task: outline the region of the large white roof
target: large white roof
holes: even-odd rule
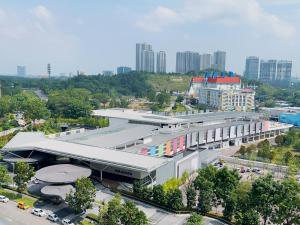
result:
[[[145,112],[130,110],[132,109],[102,109],[100,110],[93,110],[93,115],[98,116],[100,116],[112,118],[116,118],[125,119],[133,121],[156,124],[176,124],[187,123],[188,121],[189,120],[174,117],[157,115]]]
[[[130,153],[128,152],[109,149],[73,143],[51,139],[44,136],[43,133],[37,132],[20,132],[8,143],[6,144],[2,150],[7,151],[14,151],[35,150],[52,154],[74,158],[82,160],[94,162],[118,167],[130,169],[138,171],[150,172],[159,167],[167,163],[168,159],[159,158],[153,157]]]

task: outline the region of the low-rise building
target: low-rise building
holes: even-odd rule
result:
[[[264,120],[260,114],[252,112],[225,112],[194,114],[177,117],[171,117],[156,115],[150,113],[119,109],[106,109],[104,110],[94,110],[93,115],[110,117],[110,126],[101,129],[69,132],[48,136],[38,132],[20,132],[1,149],[4,155],[4,161],[13,166],[16,162],[21,160],[35,165],[39,168],[50,165],[59,163],[62,158],[64,163],[68,158],[71,164],[87,166],[92,169],[93,176],[101,180],[102,178],[113,179],[121,182],[132,183],[137,179],[146,184],[162,184],[172,177],[180,178],[185,171],[192,173],[217,159],[220,153],[219,148],[223,149],[276,136],[288,130],[292,126],[285,124]]]

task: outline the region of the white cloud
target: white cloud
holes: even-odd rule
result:
[[[180,22],[180,17],[176,12],[169,8],[161,6],[158,6],[155,10],[151,12],[147,15],[141,20],[137,22],[137,25],[143,29],[148,31],[152,31],[156,32],[160,31],[163,27],[171,24]]]
[[[38,5],[40,6],[36,6],[32,11],[37,18],[47,23],[52,23],[54,19],[51,12],[44,6],[42,5]]]
[[[195,22],[216,22],[226,26],[235,26],[239,25],[244,26],[248,26],[258,31],[258,32],[267,33],[274,35],[279,38],[288,39],[294,36],[295,32],[295,28],[290,24],[281,19],[277,16],[268,12],[263,9],[257,0],[183,0],[183,7],[177,10],[159,6],[155,10],[144,16],[141,20],[137,22],[138,26],[148,31],[153,31],[157,32],[162,30],[165,27],[172,24]]]

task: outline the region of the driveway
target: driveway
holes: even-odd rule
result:
[[[182,225],[190,215],[188,214],[174,214],[148,204],[135,200],[122,196],[122,199],[127,201],[128,200],[135,202],[135,203],[140,210],[144,211],[147,217],[151,221],[150,224],[155,225],[164,225],[168,224],[175,225]],[[112,192],[108,189],[99,184],[96,184],[97,191],[96,196],[96,200],[97,202],[102,201],[108,202],[111,198],[112,199],[115,193]],[[214,219],[206,217],[204,217],[205,223],[205,224],[210,225],[224,225],[224,223]],[[90,210],[87,212],[98,213],[98,206],[96,205]]]

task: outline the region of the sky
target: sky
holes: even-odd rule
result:
[[[300,0],[112,0],[51,0],[46,1],[28,0],[24,1],[8,0],[0,0],[0,74],[16,74],[16,65],[26,65],[27,74],[46,75],[47,63],[51,63],[53,74],[83,71],[87,74],[97,74],[105,70],[113,70],[122,65],[135,68],[135,42],[146,42],[152,44],[154,51],[166,51],[168,72],[175,72],[175,60],[177,51],[195,51],[201,53],[211,53],[217,50],[223,50],[227,52],[227,69],[241,74],[244,70],[246,57],[253,55],[265,59],[285,59],[293,61],[293,76],[300,75]]]

